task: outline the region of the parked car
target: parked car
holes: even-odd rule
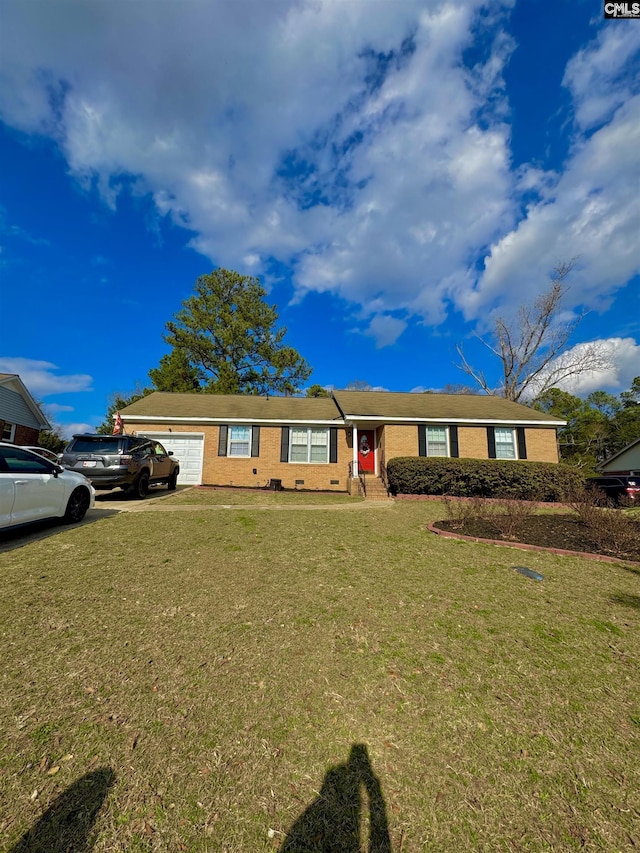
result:
[[[119,435],[75,434],[61,455],[60,464],[71,470],[84,474],[97,490],[109,490],[119,487],[140,499],[147,496],[150,485],[166,484],[169,490],[175,490],[179,473],[179,461],[157,441],[140,436]]]
[[[57,464],[59,460],[59,455],[48,449],[38,446],[25,446],[25,449],[29,450],[38,454],[49,461],[53,462]]]
[[[11,528],[36,521],[52,518],[62,518],[67,523],[79,522],[94,504],[95,492],[90,482],[81,474],[65,470],[60,466],[25,448],[2,442],[0,446],[0,529]]]
[[[599,477],[589,478],[586,482],[589,487],[594,488],[602,492],[610,502],[616,505],[626,501],[624,499],[640,502],[640,477],[623,475],[609,475]]]

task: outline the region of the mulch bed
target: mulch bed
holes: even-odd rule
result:
[[[547,548],[598,554],[604,556],[640,562],[640,523],[636,521],[629,522],[636,526],[638,531],[635,544],[623,553],[618,553],[614,550],[600,547],[590,538],[588,529],[578,517],[572,514],[546,514],[532,516],[522,522],[515,538],[510,540],[503,537],[498,530],[489,520],[480,518],[467,519],[463,522],[446,520],[434,522],[433,528],[482,539],[499,540],[509,543],[516,542]]]

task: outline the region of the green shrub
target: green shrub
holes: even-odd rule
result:
[[[468,497],[503,498],[549,501],[561,501],[584,480],[577,468],[563,464],[528,461],[458,459],[446,458],[399,457],[387,461],[387,472],[391,494],[438,495],[451,495]]]

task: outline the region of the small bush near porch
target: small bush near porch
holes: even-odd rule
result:
[[[138,851],[272,851],[320,849],[319,817],[327,817],[327,832],[350,831],[365,851],[371,802],[382,853],[486,851],[619,851],[639,848],[640,658],[640,605],[638,568],[446,540],[426,532],[427,522],[445,517],[441,504],[315,510],[183,509],[177,512],[126,512],[72,529],[54,527],[40,539],[0,541],[0,619],[3,653],[0,700],[0,850],[25,851],[19,840],[31,829],[42,850],[57,851],[63,837],[94,853]],[[524,565],[545,577],[538,583],[514,571]]]

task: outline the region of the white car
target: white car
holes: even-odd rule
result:
[[[67,470],[60,466],[27,449],[8,443],[0,442],[0,530],[11,528],[31,522],[54,518],[62,518],[66,524],[81,521],[88,510],[94,506],[95,492],[90,482],[81,474]]]
[[[58,463],[58,455],[49,449],[37,446],[24,446],[24,449],[30,450],[38,454],[44,458],[54,463]]]

